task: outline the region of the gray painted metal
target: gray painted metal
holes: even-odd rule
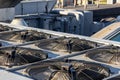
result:
[[[23,0],[0,0],[0,8],[5,8],[14,7],[21,1]]]
[[[33,1],[23,1],[15,7],[15,14],[18,15],[32,14],[46,13],[48,13],[52,10],[55,5],[57,0],[44,0],[40,1],[42,0],[36,0],[38,1],[31,0]]]

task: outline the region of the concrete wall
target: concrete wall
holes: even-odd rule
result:
[[[2,8],[4,9],[0,9],[0,21],[12,21],[10,20],[14,19],[15,13],[15,9],[13,8]]]

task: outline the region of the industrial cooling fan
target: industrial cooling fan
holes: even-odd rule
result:
[[[60,37],[60,38],[49,39],[47,40],[39,41],[38,43],[34,44],[40,48],[48,50],[57,51],[69,52],[70,53],[76,51],[80,51],[88,49],[94,48],[98,46],[100,46],[100,44],[90,41],[84,39],[74,38],[69,37],[69,38],[64,37]]]
[[[99,64],[88,62],[82,61],[72,60],[68,60],[66,61],[53,61],[49,62],[51,61],[40,63],[38,64],[40,65],[36,65],[30,66],[26,69],[26,71],[30,76],[36,80],[102,80],[104,78],[109,76],[110,74],[110,70],[107,68]]]
[[[33,30],[15,30],[17,31],[6,32],[0,33],[0,39],[14,42],[18,42],[22,43],[25,42],[38,40],[51,38],[53,36],[42,32],[38,32]],[[3,35],[4,35],[4,36],[3,37]]]
[[[13,66],[18,66],[30,63],[43,60],[47,58],[48,56],[48,54],[40,50],[33,49],[20,47],[7,47],[5,48],[1,48],[0,51],[0,66],[12,67]]]
[[[97,49],[93,51],[87,52],[86,55],[88,57],[91,59],[95,60],[96,61],[103,62],[111,64],[117,64],[115,65],[120,64],[120,48],[116,46],[109,46],[109,47],[98,49]]]

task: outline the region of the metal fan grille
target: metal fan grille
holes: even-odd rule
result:
[[[12,51],[14,51],[14,47],[10,48],[12,47],[7,47],[9,48],[4,48],[0,50],[0,65],[3,66],[8,66],[9,67],[22,65],[34,62],[46,59],[48,57],[46,53],[40,50],[30,49],[29,48],[15,47],[16,48],[15,51],[15,55],[13,58],[12,55],[13,57],[12,53],[13,55]]]
[[[1,39],[15,42],[21,42],[21,43],[25,42],[38,40],[51,38],[53,36],[45,33],[39,32],[32,30],[18,30],[19,31],[4,32],[6,33],[3,32],[1,36],[0,34],[0,37]],[[4,36],[5,37],[2,36],[3,34]]]
[[[37,80],[73,80],[72,78],[72,74],[69,70],[68,68],[70,68],[67,66],[72,65],[72,68],[74,68],[76,73],[75,77],[74,75],[75,79],[76,80],[101,80],[106,77],[109,76],[110,73],[108,68],[102,66],[98,64],[86,62],[78,61],[68,61],[70,62],[66,61],[68,62],[64,61],[66,62],[49,62],[41,63],[41,64],[28,67],[26,71],[30,76]],[[94,76],[95,75],[97,76]]]
[[[120,64],[120,48],[119,47],[111,46],[103,49],[98,49],[94,51],[92,51],[87,53],[86,56],[94,60],[107,63],[114,64],[118,64],[116,65]],[[94,56],[93,57],[93,55],[94,55]]]
[[[41,41],[35,45],[39,47],[39,48],[55,51],[60,51],[69,52],[80,51],[93,48],[98,46],[98,44],[97,43],[85,40],[76,38],[70,38],[60,37],[62,38],[53,39],[42,41]]]
[[[6,31],[10,31],[14,29],[16,28],[12,28],[8,26],[4,26],[0,24],[0,32]]]

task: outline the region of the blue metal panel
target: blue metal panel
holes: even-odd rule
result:
[[[33,14],[37,13],[37,3],[31,2],[33,3],[23,3],[23,14]]]

